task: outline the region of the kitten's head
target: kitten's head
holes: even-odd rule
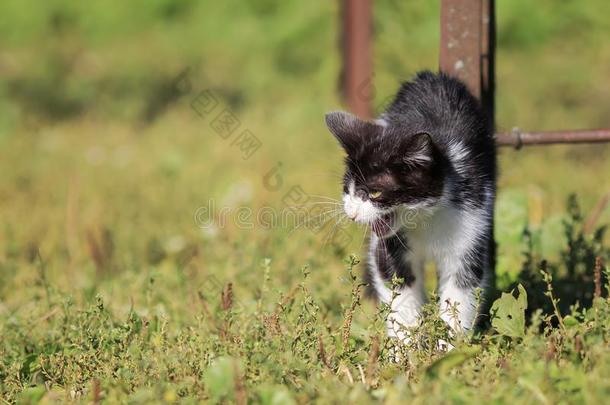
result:
[[[395,215],[398,208],[414,209],[433,206],[441,197],[444,183],[445,163],[428,133],[410,133],[399,125],[364,121],[351,114],[343,112],[333,112],[326,115],[327,126],[347,153],[343,192],[344,210],[348,217],[356,222],[370,224],[378,234],[387,234],[389,224],[396,220]]]

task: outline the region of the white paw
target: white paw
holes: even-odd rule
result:
[[[437,343],[437,349],[440,351],[448,352],[454,349],[454,346],[450,343],[442,339],[439,339]]]

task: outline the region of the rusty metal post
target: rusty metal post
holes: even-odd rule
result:
[[[488,114],[493,124],[495,124],[494,108],[495,80],[495,0],[441,0],[441,35],[439,61],[440,70],[463,81],[474,95],[481,100],[481,104]],[[514,128],[513,132],[496,134],[496,142],[498,146],[512,146],[518,149],[522,146],[535,145],[545,145],[563,143],[598,143],[610,141],[610,129],[563,131],[523,132]]]
[[[372,66],[372,0],[342,0],[342,36],[343,68],[341,85],[343,96],[352,112],[363,118],[372,118],[373,87]]]
[[[495,7],[494,0],[441,0],[441,32],[439,62],[440,70],[463,81],[474,95],[479,98],[493,122],[494,115],[495,63]]]
[[[482,26],[481,22],[482,8],[481,0],[442,0],[440,16],[441,20],[440,51],[439,60],[440,70],[462,80],[476,97],[481,97],[481,58]]]
[[[463,81],[469,89],[481,102],[493,125],[494,121],[494,89],[495,77],[494,73],[495,29],[495,8],[494,0],[441,0],[440,24],[441,28],[439,62],[440,70]],[[489,242],[489,260],[491,268],[495,268],[495,258],[496,246],[495,239],[493,235]],[[494,234],[492,222],[492,235]],[[491,285],[495,285],[494,279]]]

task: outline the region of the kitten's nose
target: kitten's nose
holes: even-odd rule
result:
[[[355,213],[350,215],[349,214],[349,218],[352,220],[355,220],[357,216],[357,213]]]

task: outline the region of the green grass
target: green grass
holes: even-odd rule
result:
[[[165,260],[145,268],[99,279],[81,295],[69,294],[49,281],[49,268],[42,257],[33,257],[28,290],[33,295],[3,319],[2,337],[2,389],[6,400],[62,402],[68,400],[122,402],[195,402],[204,399],[214,402],[305,403],[315,399],[321,402],[400,402],[411,399],[417,402],[598,403],[608,396],[610,299],[581,293],[597,284],[606,297],[610,287],[589,279],[588,257],[609,253],[588,238],[579,239],[578,222],[566,221],[566,230],[572,229],[571,250],[564,253],[564,266],[554,262],[541,267],[547,271],[542,278],[529,251],[520,277],[527,287],[519,287],[518,299],[507,293],[492,306],[492,327],[481,334],[452,338],[456,348],[447,354],[436,350],[436,339],[449,339],[444,322],[439,318],[434,304],[429,305],[409,347],[397,347],[402,360],[396,364],[390,355],[395,343],[385,337],[384,320],[389,311],[361,301],[362,284],[353,271],[358,264],[354,257],[345,263],[342,275],[329,276],[323,266],[279,267],[270,258],[250,267],[257,277],[245,291],[204,270],[213,260],[193,251],[186,258]],[[567,263],[574,263],[575,280],[570,285],[586,306],[562,311],[550,273],[566,278],[571,271]],[[72,273],[65,276],[74,285],[80,277]],[[323,287],[329,279],[334,281],[336,290]],[[283,282],[285,272],[290,272],[291,282]],[[571,297],[574,291],[561,292],[564,298]]]
[[[490,327],[473,336],[455,338],[456,349],[446,355],[435,350],[434,338],[448,337],[431,304],[412,347],[402,354],[400,363],[392,363],[382,321],[387,312],[363,297],[359,282],[363,264],[354,264],[349,255],[361,256],[364,230],[346,224],[350,244],[333,244],[331,226],[319,233],[294,225],[242,229],[230,220],[223,227],[201,228],[194,215],[212,199],[220,207],[283,210],[285,194],[298,185],[317,201],[340,196],[341,152],[324,127],[322,114],[338,107],[337,4],[299,2],[132,2],[116,9],[99,0],[82,4],[60,0],[44,2],[5,0],[0,7],[0,109],[0,397],[6,402],[92,402],[248,401],[266,403],[399,402],[602,403],[610,392],[608,276],[601,278],[601,297],[594,298],[596,256],[608,261],[608,241],[600,227],[610,222],[610,210],[606,206],[594,226],[583,229],[601,198],[610,192],[608,146],[551,147],[501,151],[496,227],[499,290],[508,292],[524,285],[529,304],[504,296]],[[610,46],[607,2],[536,2],[498,2],[498,125],[500,130],[608,127]],[[437,66],[438,2],[385,2],[375,4],[375,68],[376,104],[416,70]],[[220,138],[210,126],[215,114],[226,107],[262,142],[261,148],[246,161],[232,141]],[[195,95],[209,88],[221,103],[212,115],[201,118],[190,106]],[[188,67],[191,87],[172,88],[174,78]],[[540,266],[550,273],[559,315],[555,311]],[[270,170],[279,167],[279,181],[270,185]],[[428,288],[434,290],[434,276],[430,274]]]

